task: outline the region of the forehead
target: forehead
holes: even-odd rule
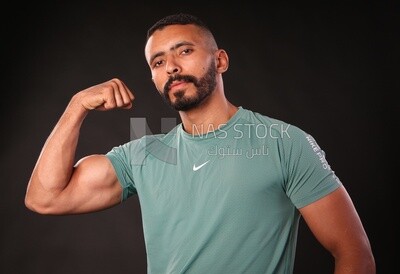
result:
[[[189,42],[196,46],[207,46],[207,41],[205,32],[199,27],[194,25],[171,25],[163,28],[154,32],[153,34],[148,40],[145,47],[145,54],[147,61],[154,54],[158,52],[166,52],[175,45],[179,43],[185,42]]]

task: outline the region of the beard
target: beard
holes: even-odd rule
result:
[[[162,98],[166,101],[166,103],[174,109],[178,111],[186,111],[198,106],[207,98],[211,95],[217,85],[216,80],[216,75],[217,73],[215,65],[215,60],[210,65],[206,73],[200,78],[190,75],[175,75],[170,78],[165,85],[162,93],[161,94]],[[195,95],[191,96],[185,96],[185,90],[178,90],[174,92],[175,100],[176,101],[172,101],[169,95],[170,90],[170,86],[173,81],[182,81],[188,83],[193,83],[196,88]]]

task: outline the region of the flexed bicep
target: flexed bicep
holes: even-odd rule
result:
[[[82,159],[74,166],[74,170],[70,182],[66,188],[59,194],[58,198],[54,201],[53,214],[75,214],[99,211],[116,205],[121,202],[122,188],[118,180],[112,164],[106,156],[102,155],[91,155]]]
[[[119,108],[132,108],[133,94],[121,80],[115,78],[80,91],[73,96],[45,143],[39,156],[28,183],[25,198],[25,204],[30,210],[44,214],[62,214],[86,212],[99,210],[111,206],[119,201],[120,187],[111,164],[104,155],[95,155],[86,157],[74,166],[75,153],[80,133],[81,126],[87,114],[92,110],[109,110]]]

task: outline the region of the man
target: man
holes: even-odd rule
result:
[[[114,148],[105,155],[90,155],[73,164],[81,125],[90,110],[109,110],[117,108],[131,108],[134,95],[121,79],[114,79],[78,92],[71,100],[44,146],[28,185],[25,203],[28,208],[42,214],[75,214],[98,211],[117,205],[132,195],[138,195],[141,207],[149,273],[292,273],[293,269],[299,220],[302,216],[320,243],[331,253],[335,260],[335,273],[375,273],[375,264],[369,241],[357,212],[345,188],[327,162],[323,151],[312,136],[294,126],[232,104],[225,97],[222,74],[228,69],[229,61],[227,53],[219,48],[209,28],[196,17],[184,13],[164,17],[149,29],[145,50],[145,56],[150,68],[155,86],[167,103],[179,112],[182,122],[167,134],[145,136]]]

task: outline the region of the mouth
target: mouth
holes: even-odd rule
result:
[[[171,91],[182,88],[183,86],[187,84],[187,82],[183,81],[173,81],[169,86],[169,91]]]

